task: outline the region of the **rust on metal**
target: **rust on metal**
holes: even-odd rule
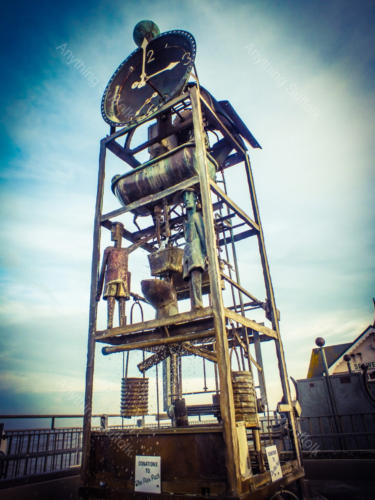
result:
[[[219,102],[196,80],[186,85],[195,55],[195,43],[187,32],[169,32],[156,36],[154,23],[140,24],[137,33],[138,48],[116,71],[103,96],[103,117],[111,126],[110,135],[102,140],[95,221],[86,384],[83,475],[86,489],[110,498],[134,495],[135,455],[161,456],[161,498],[171,494],[192,497],[268,498],[276,492],[267,467],[258,414],[260,410],[254,385],[260,385],[263,405],[268,404],[261,347],[264,341],[274,341],[285,408],[293,408],[280,333],[279,322],[250,162],[245,142],[258,149],[259,144],[228,101]],[[157,433],[147,431],[145,418],[139,419],[136,434],[124,430],[96,433],[91,431],[91,421],[95,342],[104,343],[103,354],[128,353],[126,367],[123,366],[121,413],[123,417],[149,416],[149,380],[144,373],[155,368]],[[266,298],[260,301],[242,282],[236,245],[250,236],[257,240]],[[106,148],[128,166],[111,180],[111,188],[122,207],[102,214]],[[139,248],[148,252],[149,275],[141,281],[142,298],[130,291],[129,253]],[[283,486],[303,476],[294,412],[288,410],[295,462],[289,460],[283,467]],[[183,364],[187,356],[196,356],[203,364],[203,390],[183,392]],[[247,180],[251,211],[244,211],[228,187],[226,175],[243,167]],[[132,298],[154,307],[156,319],[149,315],[127,325],[125,315],[125,301]],[[214,404],[189,406],[183,398],[183,394],[196,395],[215,392]],[[103,294],[108,306],[107,329],[99,330],[96,323],[98,301]],[[198,428],[190,418],[201,407],[219,423]],[[105,249],[100,273],[99,268],[101,227],[111,230],[114,245]],[[143,378],[128,376],[129,352],[140,351],[136,366]],[[206,369],[213,365],[216,390],[211,391]],[[113,326],[113,310],[117,300],[119,308],[119,325]],[[138,127],[149,126],[141,142],[136,142]],[[251,445],[247,450],[244,426],[250,429]],[[264,316],[264,321],[251,319],[254,308]],[[133,224],[122,225],[117,219],[128,218],[134,214]],[[149,159],[141,163],[135,156],[149,153]],[[165,414],[160,414],[160,391],[163,395]],[[152,218],[152,224],[139,222],[139,216]],[[122,248],[122,238],[131,242],[131,247]],[[169,429],[160,429],[164,418],[168,421]],[[255,344],[255,360],[250,351],[250,343]],[[163,366],[163,385],[159,380],[161,362]],[[191,310],[186,312],[185,299],[189,299]],[[223,293],[224,282],[229,293]]]
[[[149,380],[148,378],[122,378],[121,399],[121,415],[124,417],[148,415],[148,402]]]

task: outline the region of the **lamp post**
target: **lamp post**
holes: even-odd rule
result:
[[[344,360],[347,364],[347,366],[349,374],[353,373],[352,372],[350,361],[351,361],[351,357],[347,354],[343,357]]]
[[[332,383],[330,378],[328,366],[326,356],[323,347],[325,344],[325,338],[319,337],[314,341],[319,348],[323,365],[323,369],[326,381],[328,394],[335,428],[338,438],[340,449],[344,448],[342,440],[339,434],[342,434],[342,430],[341,423],[339,417],[334,393]]]

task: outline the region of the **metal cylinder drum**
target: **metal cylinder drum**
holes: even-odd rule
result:
[[[247,427],[259,427],[259,421],[257,411],[257,399],[251,372],[247,371],[237,371],[232,373],[232,380],[234,403],[236,421],[244,421]]]
[[[184,398],[180,399],[175,400],[174,405],[174,410],[176,426],[177,427],[189,426],[188,419],[188,415],[187,410],[186,403]]]
[[[148,398],[149,378],[122,378],[121,395],[121,416],[126,417],[148,415]]]
[[[115,176],[112,180],[112,191],[123,205],[126,206],[145,197],[162,191],[176,184],[197,174],[195,166],[195,145],[190,143],[178,147],[120,176]],[[151,207],[156,204],[151,200],[149,204],[138,208],[132,211],[138,215],[149,215]],[[210,177],[214,179],[216,168],[213,159],[208,161]]]

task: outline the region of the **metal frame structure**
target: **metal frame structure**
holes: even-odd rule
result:
[[[241,474],[231,374],[230,348],[236,345],[246,354],[250,371],[252,363],[257,369],[262,398],[267,399],[261,352],[261,342],[274,340],[283,395],[281,411],[287,414],[294,450],[293,471],[289,476],[289,482],[303,477],[302,461],[288,379],[284,353],[280,333],[278,315],[265,246],[264,237],[249,156],[244,143],[230,131],[201,93],[199,84],[190,84],[185,92],[167,103],[159,110],[136,124],[125,127],[118,131],[112,128],[110,135],[101,140],[100,147],[98,181],[94,225],[86,382],[83,435],[83,453],[82,474],[85,483],[89,473],[90,442],[95,349],[96,342],[111,344],[103,349],[106,354],[171,344],[177,344],[211,338],[216,350],[211,354],[216,361],[220,386],[220,409],[225,446],[228,495],[234,498],[268,498],[265,496],[244,496],[244,482]],[[111,219],[198,184],[200,192],[203,218],[206,234],[210,296],[210,306],[199,310],[181,313],[167,318],[151,320],[97,332],[97,290],[100,256],[101,227],[111,228]],[[170,111],[176,112],[189,106],[192,111],[195,149],[196,175],[160,192],[146,197],[106,214],[102,214],[106,155],[107,149],[132,167],[140,165],[134,155],[164,137],[159,136],[132,150],[127,145],[121,146],[117,140],[132,133],[137,127]],[[222,135],[232,146],[235,152],[229,156],[225,164],[224,169],[243,163],[245,169],[253,218],[248,216],[209,175],[203,115],[212,117]],[[257,237],[266,293],[266,301],[259,300],[241,285],[234,243],[248,237]],[[222,220],[237,217],[247,229],[234,235],[233,226],[222,229],[222,238],[215,228],[214,211],[226,206],[227,214]],[[234,276],[223,273],[218,262],[218,246],[226,245],[230,242],[234,255]],[[221,284],[223,279],[228,283],[233,294],[238,294],[239,302],[235,301],[233,307],[224,307]],[[247,495],[258,488],[262,481],[268,485],[263,495],[269,494],[270,475],[263,467],[262,480],[258,478],[246,483]],[[271,323],[271,328],[246,317],[246,312],[254,308],[263,309],[266,317]],[[122,236],[133,243],[139,241],[146,230],[131,233],[126,227]],[[207,325],[199,330],[172,333],[173,328],[200,323]],[[148,251],[157,250],[151,243],[144,243],[141,247]],[[160,328],[171,328],[171,335],[167,337],[160,333]],[[254,442],[258,442],[258,453],[262,454],[259,437],[254,433]],[[256,360],[251,356],[250,343],[255,345]],[[164,138],[173,132],[167,129]],[[129,341],[126,336],[131,334],[133,340]]]

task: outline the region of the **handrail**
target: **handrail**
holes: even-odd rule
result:
[[[82,414],[0,414],[0,419],[24,419],[45,418],[82,418],[85,416]],[[112,414],[103,413],[99,414],[93,414],[92,417],[97,418],[101,417],[105,415],[109,417],[121,417],[121,414]]]

